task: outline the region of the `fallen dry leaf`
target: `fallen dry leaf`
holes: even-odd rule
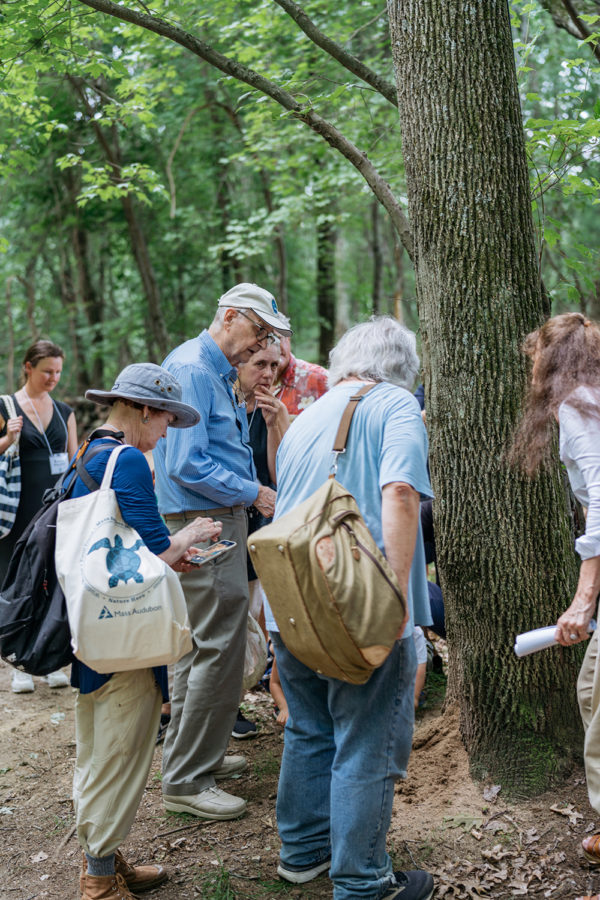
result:
[[[498,795],[501,790],[501,785],[492,785],[487,787],[483,791],[483,796],[485,800],[492,803],[496,801]]]
[[[514,857],[515,853],[508,850],[504,850],[500,844],[496,844],[494,847],[488,850],[482,850],[481,854],[483,858],[496,862],[498,862],[507,857]]]
[[[571,803],[566,806],[560,807],[556,804],[550,807],[550,810],[564,816],[568,817],[571,825],[577,825],[579,819],[583,819],[583,815],[576,810]]]

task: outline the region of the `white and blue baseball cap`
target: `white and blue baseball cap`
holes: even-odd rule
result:
[[[220,297],[218,301],[218,307],[253,310],[269,327],[279,334],[286,337],[292,334],[291,328],[283,326],[276,301],[270,292],[252,283],[239,283]]]

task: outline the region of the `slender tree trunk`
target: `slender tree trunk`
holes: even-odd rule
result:
[[[253,150],[251,144],[246,141],[243,125],[236,109],[226,102],[218,102],[212,93],[208,90],[207,95],[211,101],[209,105],[214,123],[218,123],[214,111],[215,104],[223,109],[236,129],[240,138],[246,146],[249,153],[256,160],[266,206],[268,213],[272,214],[274,210],[269,174],[260,163],[260,154]],[[282,223],[278,223],[274,229],[274,240],[278,266],[276,296],[278,307],[284,314],[288,314],[287,267],[287,255],[285,241],[285,231]]]
[[[28,261],[25,270],[25,275],[16,277],[24,288],[27,300],[26,309],[26,316],[29,326],[30,333],[32,342],[39,338],[39,330],[35,319],[36,305],[35,270],[37,263],[37,254]]]
[[[380,205],[374,197],[371,203],[371,225],[372,229],[371,240],[371,245],[373,264],[372,299],[372,308],[374,314],[382,314],[384,311],[382,307],[383,299],[383,251],[381,239],[380,214]]]
[[[63,243],[59,241],[54,252],[44,254],[44,264],[51,276],[54,284],[56,293],[61,299],[63,305],[67,312],[67,319],[69,338],[69,350],[66,368],[69,374],[68,380],[61,379],[61,388],[67,385],[68,389],[79,395],[83,394],[90,384],[86,368],[80,354],[77,330],[77,299],[69,257]],[[54,264],[58,258],[58,268]]]
[[[88,255],[88,233],[78,220],[72,228],[72,245],[77,267],[77,292],[88,323],[92,327],[94,348],[90,348],[91,363],[90,376],[93,385],[103,384],[104,355],[101,351],[102,335],[102,327],[104,319],[104,306],[103,297],[99,296],[96,290],[91,276]]]
[[[351,289],[346,276],[348,269],[347,261],[350,254],[349,246],[343,229],[339,229],[336,245],[336,272],[339,273],[337,280],[337,292],[336,319],[334,341],[335,343],[347,331],[351,324],[350,313],[351,302],[350,301],[350,293]]]
[[[587,297],[586,308],[586,313],[590,319],[592,319],[597,322],[600,321],[600,280],[596,280],[594,284],[594,293],[590,293]]]
[[[14,327],[12,305],[12,283],[15,277],[13,276],[7,278],[5,286],[6,332],[7,343],[6,366],[6,392],[10,394],[14,392],[14,358],[15,354],[14,341]]]
[[[394,231],[393,237],[394,241],[393,249],[394,261],[395,283],[393,301],[393,309],[391,312],[401,323],[404,319],[403,302],[405,298],[404,275],[404,248]]]
[[[389,0],[388,7],[397,83],[409,201],[415,246],[415,273],[424,349],[437,548],[454,668],[453,689],[460,700],[462,733],[476,775],[488,774],[507,788],[529,793],[545,790],[554,774],[568,764],[581,735],[574,688],[580,653],[555,649],[519,661],[511,650],[517,632],[554,622],[573,596],[577,568],[558,468],[530,482],[507,468],[502,455],[513,433],[526,382],[526,366],[519,348],[524,335],[542,323],[544,308],[533,235],[528,178],[507,0]]]
[[[335,269],[336,237],[336,229],[333,223],[329,221],[324,221],[317,226],[317,274],[316,278],[317,300],[317,308],[319,323],[319,364],[326,366],[328,361],[329,352],[334,343],[335,323],[336,274]]]
[[[149,359],[153,361],[158,357],[159,362],[168,352],[169,340],[162,310],[161,298],[144,231],[138,215],[134,197],[127,192],[122,198],[122,205],[129,232],[131,247],[141,280],[148,307],[148,323],[147,342]],[[116,184],[121,180],[121,155],[117,128],[115,124],[111,129],[112,145],[108,140],[104,131],[94,116],[94,110],[90,105],[81,80],[68,76],[69,81],[79,97],[85,109],[97,139],[99,146],[112,170]]]

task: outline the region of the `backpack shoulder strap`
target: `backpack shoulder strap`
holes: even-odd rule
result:
[[[90,476],[84,466],[84,462],[88,462],[101,452],[107,449],[106,444],[93,447],[88,437],[81,446],[73,463],[62,476],[54,487],[45,492],[44,497],[44,503],[48,503],[52,502],[56,499],[66,499],[72,490],[78,475],[90,492],[97,491],[100,485],[97,481]],[[64,482],[74,469],[77,475],[71,479],[65,490],[64,486]],[[110,432],[110,437],[114,436],[114,432]],[[109,437],[108,431],[104,436]]]
[[[351,422],[359,402],[372,388],[377,385],[374,384],[363,385],[357,393],[351,396],[344,410],[332,449],[334,453],[339,454],[345,451],[347,440]]]

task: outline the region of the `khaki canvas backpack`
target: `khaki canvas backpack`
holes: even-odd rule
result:
[[[265,592],[286,646],[297,659],[318,673],[355,684],[364,684],[389,655],[405,617],[406,605],[396,575],[375,543],[363,519],[353,496],[332,476],[307,499],[281,518],[253,533],[248,540],[250,556]],[[371,385],[363,388],[352,396],[345,410],[333,447],[334,453],[344,452],[353,412]]]

